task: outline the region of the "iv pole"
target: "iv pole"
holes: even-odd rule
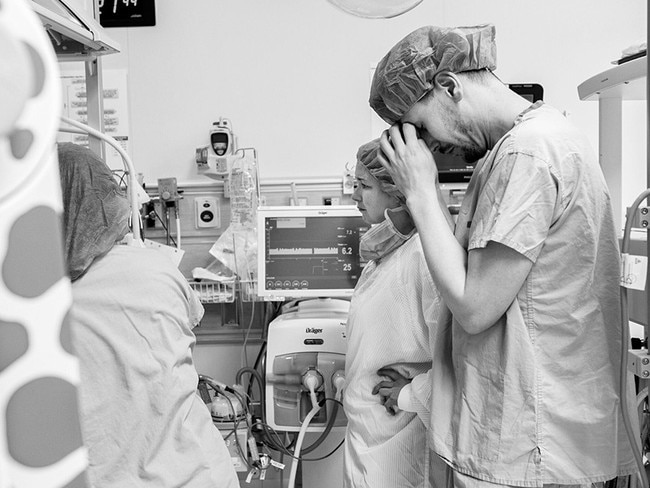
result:
[[[650,10],[646,4],[647,15],[646,22],[646,80],[646,187],[650,189],[650,84],[648,81],[648,75],[650,75],[650,56],[648,52],[650,37]],[[644,327],[645,346],[647,350],[649,346],[650,310],[650,287],[646,281],[646,321]],[[650,257],[650,226],[646,231],[646,256]],[[642,474],[640,479],[647,481],[648,478]],[[642,380],[641,384],[645,383],[647,386],[650,382],[647,380]],[[641,451],[643,453],[644,446],[642,444]],[[644,388],[638,388],[642,391]],[[642,443],[645,441],[642,438]]]

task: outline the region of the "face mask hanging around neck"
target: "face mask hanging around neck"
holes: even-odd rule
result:
[[[398,209],[386,209],[384,212],[385,217],[384,221],[373,226],[360,238],[360,254],[363,259],[370,260],[376,260],[389,254],[403,244],[416,232],[413,228],[408,234],[403,234],[399,232],[393,223],[390,217],[390,212],[407,211],[403,206]]]

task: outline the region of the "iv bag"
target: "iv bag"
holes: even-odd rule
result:
[[[249,155],[245,154],[241,157],[236,159],[233,163],[229,177],[229,185],[231,217],[231,224],[239,227],[250,228],[256,225],[257,194],[258,187],[256,161]]]
[[[420,4],[423,0],[328,0],[331,4],[348,13],[358,17],[373,19],[385,19],[395,17],[407,12]]]
[[[229,268],[242,280],[250,280],[256,278],[257,248],[257,235],[256,231],[257,219],[257,208],[259,187],[256,156],[254,151],[242,149],[237,152],[239,156],[233,162],[227,183],[229,187],[230,203],[230,225],[222,234],[209,251],[213,256]]]

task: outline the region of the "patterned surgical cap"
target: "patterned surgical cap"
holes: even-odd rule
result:
[[[399,191],[387,169],[384,167],[379,159],[380,149],[379,139],[375,139],[359,147],[357,154],[357,161],[363,165],[368,170],[371,175],[379,181],[382,190],[386,193],[395,197],[403,203],[405,202],[405,196]]]
[[[394,46],[378,64],[373,78],[369,101],[371,107],[381,118],[390,124],[397,122],[418,101],[432,89],[435,75],[441,71],[460,72],[483,69],[495,70],[496,63],[495,26],[488,24],[478,26],[449,28],[429,26],[422,27],[412,32]]]
[[[58,147],[58,154],[64,210],[65,252],[69,275],[72,281],[82,276],[95,259],[105,255],[119,241],[124,237],[129,230],[128,221],[130,214],[129,202],[104,161],[89,149],[72,143],[60,143]]]

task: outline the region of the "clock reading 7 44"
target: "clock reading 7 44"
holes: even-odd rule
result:
[[[136,6],[137,6],[137,0],[113,0],[113,9],[112,7],[113,13],[117,13],[117,7],[120,2],[124,5],[128,7],[129,5]],[[99,0],[99,7],[100,9],[104,7],[104,0]]]

